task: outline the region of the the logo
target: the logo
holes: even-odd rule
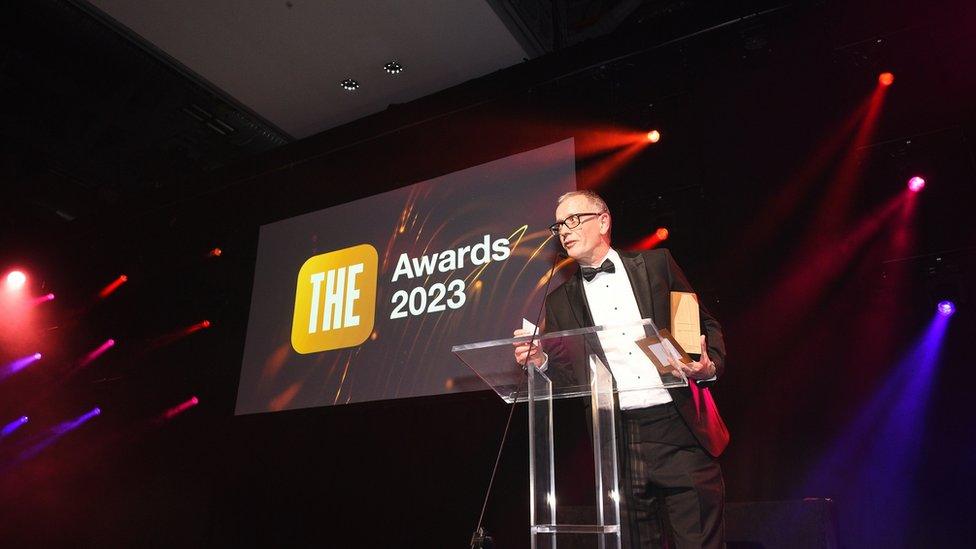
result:
[[[292,346],[298,353],[305,354],[359,345],[369,337],[373,329],[375,313],[378,265],[378,254],[373,246],[366,244],[351,247],[311,257],[303,264],[298,276],[291,340]]]

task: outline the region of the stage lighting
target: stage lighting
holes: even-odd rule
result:
[[[26,416],[22,416],[4,426],[0,432],[0,438],[3,438],[9,435],[29,421],[29,418]]]
[[[389,74],[393,75],[398,74],[403,71],[403,66],[396,61],[390,61],[383,66],[384,70]]]
[[[16,270],[9,273],[6,278],[6,286],[8,290],[15,291],[22,289],[26,282],[27,277],[22,271]]]
[[[84,367],[88,365],[115,345],[116,343],[114,339],[108,339],[97,348],[85,355],[80,362],[80,366]]]
[[[894,81],[894,77],[893,73],[889,72],[884,72],[879,75],[878,80],[881,85],[886,86],[890,86]]]
[[[655,234],[656,234],[657,238],[662,241],[667,239],[669,235],[669,233],[668,229],[661,227],[663,228],[658,228]]]
[[[660,141],[661,135],[658,130],[652,130],[646,133],[646,137],[648,141],[652,143],[656,143]]]
[[[201,322],[201,326],[204,328],[208,328],[211,326],[211,322],[208,320],[204,320]]]
[[[913,176],[908,181],[908,187],[910,191],[915,192],[919,192],[924,188],[925,184],[925,179],[919,176]]]
[[[348,78],[341,81],[340,84],[342,88],[347,91],[354,91],[358,89],[360,85],[358,81]]]
[[[944,300],[938,303],[937,308],[938,312],[944,316],[950,316],[955,313],[956,308],[953,302],[948,300]]]
[[[220,257],[222,254],[222,250],[218,247],[216,247],[209,251],[208,255],[211,257]]]
[[[107,285],[99,292],[99,296],[104,299],[110,295],[118,289],[122,285],[128,281],[128,275],[122,274]]]

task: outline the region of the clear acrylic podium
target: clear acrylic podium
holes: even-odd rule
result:
[[[453,346],[452,351],[507,403],[526,402],[528,406],[530,509],[530,531],[533,548],[542,547],[556,548],[560,534],[572,535],[578,545],[580,536],[588,538],[586,545],[601,548],[619,548],[621,544],[620,494],[615,399],[624,395],[618,392],[614,372],[627,378],[627,392],[687,385],[687,379],[670,365],[672,360],[681,361],[682,356],[666,333],[658,330],[649,318],[633,324],[575,329],[536,336],[536,342],[547,355],[547,362],[540,368],[524,368],[514,360],[514,344],[527,342],[533,338],[529,336]],[[596,519],[594,524],[558,524],[556,516],[558,499],[554,467],[553,400],[562,398],[588,398],[591,417],[596,501]]]

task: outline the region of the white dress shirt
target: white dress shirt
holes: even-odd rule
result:
[[[619,404],[622,409],[642,408],[673,401],[670,395],[663,387],[659,374],[635,342],[645,337],[644,326],[635,325],[599,334],[600,341],[617,384]],[[609,259],[615,266],[615,273],[598,272],[590,282],[583,279],[583,288],[595,326],[609,326],[640,323],[641,316],[631,283],[618,252],[611,248],[606,257],[599,260],[593,267],[601,266],[605,259]]]

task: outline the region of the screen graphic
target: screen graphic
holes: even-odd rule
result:
[[[456,344],[509,337],[525,318],[535,320],[543,295],[546,279],[558,250],[548,230],[558,195],[575,189],[574,142],[570,139],[378,195],[262,226],[261,230],[236,413],[241,414],[488,389],[449,349]],[[558,269],[553,284],[561,282],[566,273]]]

